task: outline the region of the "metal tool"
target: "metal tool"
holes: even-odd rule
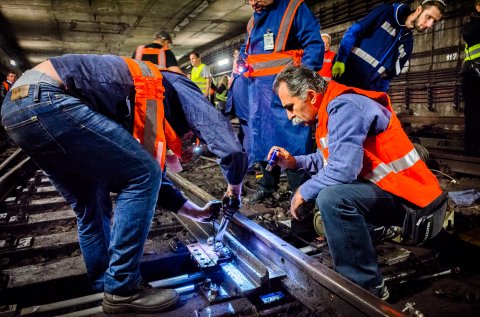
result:
[[[223,248],[223,242],[222,244],[223,237],[225,233],[230,220],[233,216],[239,209],[241,204],[239,198],[235,195],[231,195],[223,197],[222,206],[222,211],[224,215],[221,221],[216,235],[215,236],[215,248],[217,242],[221,242]]]

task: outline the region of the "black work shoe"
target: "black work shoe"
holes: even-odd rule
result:
[[[129,296],[122,296],[104,293],[104,296],[102,306],[104,312],[108,314],[123,313],[131,312],[138,313],[155,313],[163,311],[177,304],[179,296],[175,290],[171,289],[158,289],[154,288],[147,283],[142,283],[137,293]]]
[[[272,197],[272,193],[265,192],[264,190],[260,189],[255,192],[249,197],[245,199],[245,202],[249,204],[253,204],[263,202],[266,198],[271,197]]]

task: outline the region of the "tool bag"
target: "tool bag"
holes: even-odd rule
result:
[[[446,192],[442,192],[440,196],[427,206],[423,208],[410,204],[404,202],[404,207],[406,212],[401,235],[403,243],[414,245],[420,245],[437,235],[442,229],[446,213],[448,197]]]

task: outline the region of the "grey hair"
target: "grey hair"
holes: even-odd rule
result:
[[[326,89],[328,83],[316,72],[302,65],[299,66],[289,65],[278,74],[274,82],[273,87],[276,93],[278,94],[278,90],[280,83],[285,82],[290,93],[291,97],[298,97],[304,100],[307,98],[307,94],[308,90],[313,90],[318,93],[324,93]]]

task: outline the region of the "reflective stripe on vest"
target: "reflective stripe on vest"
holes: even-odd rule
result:
[[[247,77],[252,77],[276,75],[288,65],[292,64],[297,66],[300,65],[303,54],[303,50],[293,50],[285,51],[285,49],[289,34],[297,9],[303,2],[303,0],[291,0],[288,5],[282,18],[276,38],[273,53],[258,54],[254,55],[249,55],[248,52],[250,44],[250,34],[254,27],[254,18],[252,16],[247,25],[247,31],[248,35],[245,51],[247,55],[247,62],[249,66],[249,70],[243,75]]]
[[[227,99],[227,89],[223,89],[225,90],[220,94],[217,93],[215,96],[216,99],[220,101],[224,101],[224,103]]]
[[[159,67],[166,68],[166,56],[165,51],[169,48],[162,47],[161,49],[159,48],[145,48],[145,44],[137,47],[135,55],[135,59],[138,60],[142,60],[143,55],[157,55],[158,57],[157,64]]]
[[[173,129],[164,117],[164,106],[163,102],[165,90],[162,83],[163,76],[155,65],[150,62],[142,62],[127,58],[123,58],[127,64],[132,76],[135,88],[134,122],[133,125],[133,137],[141,143],[149,153],[153,155],[163,169],[164,168],[166,153],[166,145],[178,156],[181,156],[181,142]]]
[[[379,164],[372,172],[363,177],[365,179],[370,181],[374,183],[378,183],[380,181],[390,173],[398,173],[404,171],[412,166],[420,160],[420,157],[417,151],[414,149],[408,153],[403,157],[389,163],[390,164],[383,163]]]
[[[201,75],[203,69],[205,65],[205,64],[201,63],[198,67],[193,67],[191,73],[191,80],[201,89],[202,93],[205,93],[206,92],[207,82],[207,78],[203,78]]]
[[[474,60],[478,58],[480,58],[480,43],[478,44],[471,46],[473,47],[468,47],[467,43],[465,46],[465,50],[466,56],[465,61]]]
[[[285,51],[286,44],[291,27],[298,7],[302,4],[303,0],[291,0],[282,18],[278,32],[274,50],[276,53]]]
[[[365,51],[360,48],[356,47],[355,46],[352,50],[352,52],[367,63],[371,65],[374,69],[375,68],[379,65],[379,61],[371,55]],[[380,74],[382,74],[386,71],[385,70],[384,66],[382,66],[376,71]]]
[[[327,107],[330,102],[338,96],[344,94],[357,94],[365,96],[384,106],[391,114],[389,125],[386,130],[376,135],[368,136],[363,144],[363,166],[357,178],[371,181],[384,190],[402,198],[422,208],[428,205],[441,195],[442,191],[436,178],[420,158],[413,145],[403,130],[400,122],[392,108],[387,94],[379,92],[369,91],[342,85],[332,80],[328,86],[319,106],[317,131],[315,137],[318,147],[322,153],[324,160],[328,160],[329,155],[328,146],[328,116]]]
[[[5,90],[7,93],[10,87],[10,85],[5,81],[3,81],[3,84],[5,88]]]

